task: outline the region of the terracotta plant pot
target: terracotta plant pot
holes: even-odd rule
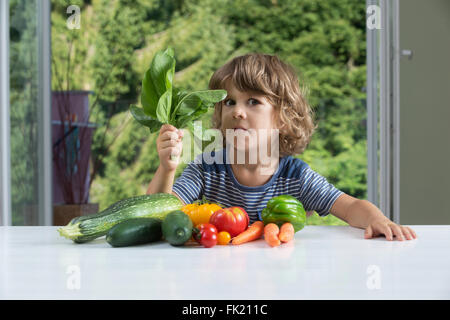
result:
[[[69,204],[61,205],[53,205],[53,226],[63,226],[68,224],[73,218],[85,215],[97,213],[99,209],[99,203],[91,203],[89,204],[79,204],[67,205]]]

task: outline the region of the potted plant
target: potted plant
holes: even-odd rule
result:
[[[54,225],[65,225],[73,218],[77,216],[94,213],[98,211],[98,204],[89,203],[90,173],[90,164],[92,136],[95,129],[95,124],[89,122],[89,95],[93,92],[87,91],[79,91],[65,90],[65,91],[52,91],[52,123],[53,157],[53,200],[54,206],[53,215]]]

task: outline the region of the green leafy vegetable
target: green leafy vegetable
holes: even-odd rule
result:
[[[143,109],[133,105],[130,106],[130,111],[134,118],[141,124],[145,126],[149,127],[151,132],[155,132],[159,130],[163,123],[145,114]]]
[[[226,97],[227,93],[225,90],[208,90],[192,92],[188,92],[182,89],[173,86],[173,82],[175,70],[175,61],[173,49],[168,48],[164,51],[160,51],[156,53],[151,63],[150,67],[145,74],[142,84],[141,100],[142,108],[135,105],[130,105],[130,111],[134,118],[141,124],[148,127],[152,133],[158,131],[162,125],[167,123],[172,125],[179,129],[187,127],[192,128],[192,123],[208,111],[209,108]]]

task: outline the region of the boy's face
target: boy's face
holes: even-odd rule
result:
[[[276,109],[265,96],[259,93],[250,91],[242,92],[236,89],[234,85],[230,84],[226,88],[228,95],[222,102],[221,124],[221,130],[223,135],[227,137],[227,144],[233,144],[234,148],[239,151],[256,151],[263,141],[267,141],[268,148],[270,149],[271,135],[275,133],[274,129],[278,129],[276,118]]]

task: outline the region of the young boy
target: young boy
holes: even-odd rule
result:
[[[399,225],[388,219],[378,208],[368,201],[354,198],[337,189],[324,178],[314,171],[303,161],[292,156],[303,152],[310,140],[315,128],[312,117],[312,111],[302,94],[294,69],[275,56],[260,54],[248,54],[235,58],[216,71],[211,78],[209,86],[211,90],[220,89],[227,90],[227,98],[216,104],[213,119],[213,127],[221,131],[223,138],[223,149],[207,155],[222,161],[205,161],[204,155],[189,163],[177,181],[173,183],[178,162],[170,159],[172,155],[181,156],[183,131],[166,124],[161,128],[157,141],[157,148],[160,160],[160,164],[148,188],[147,194],[162,192],[175,194],[183,203],[190,203],[205,196],[208,201],[220,203],[226,207],[233,206],[243,207],[249,215],[251,223],[259,219],[258,214],[271,198],[283,194],[289,194],[299,199],[308,211],[315,210],[321,217],[331,213],[354,227],[365,229],[365,239],[383,235],[389,240],[410,240],[418,237],[411,228]],[[271,161],[262,158],[259,149],[266,143],[265,149]]]

